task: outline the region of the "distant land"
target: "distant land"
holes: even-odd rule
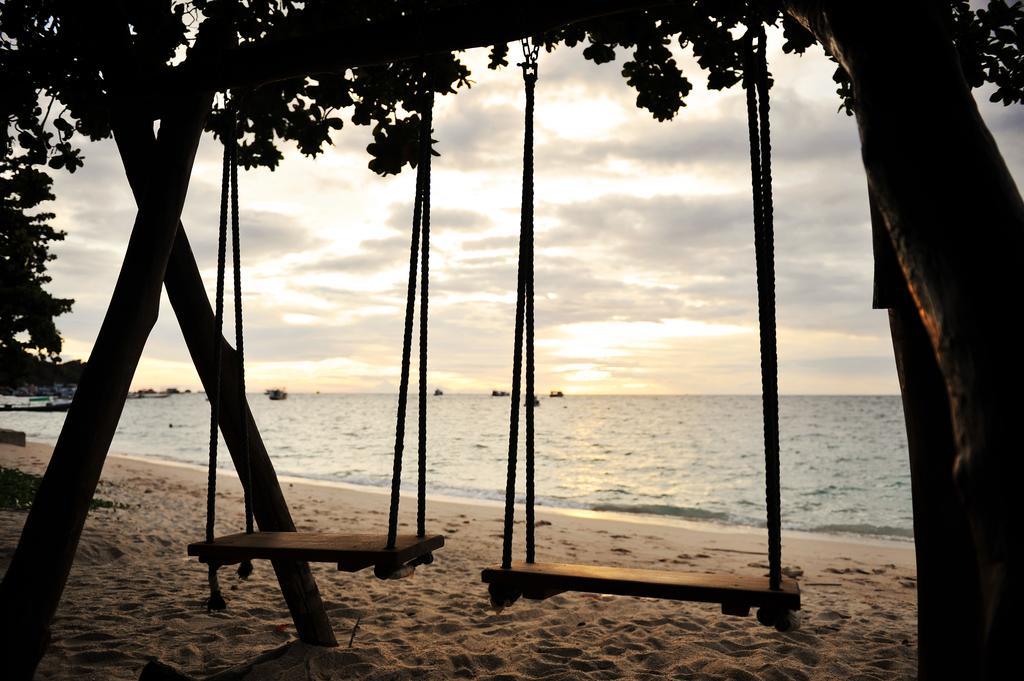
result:
[[[19,376],[16,381],[0,367],[0,394],[5,394],[18,387],[28,385],[77,384],[87,363],[79,360],[64,362],[52,362],[39,359],[25,372]]]

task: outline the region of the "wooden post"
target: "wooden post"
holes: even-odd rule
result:
[[[235,387],[239,381],[236,351],[221,337],[223,357],[220,426],[241,481],[245,484],[245,464],[241,433],[242,413],[247,425],[253,483],[254,516],[260,528],[269,531],[296,531],[271,461],[247,402],[238,400]],[[214,375],[215,320],[197,265],[183,226],[179,224],[164,278],[167,292],[195,366],[206,390],[210,392]],[[306,562],[275,561],[273,565],[283,594],[301,640],[312,645],[333,646],[337,644],[316,583]],[[114,123],[114,134],[130,185],[138,201],[145,191],[145,161],[155,145],[151,126],[142,118]],[[196,528],[198,538],[202,528]]]
[[[30,679],[49,639],[49,624],[56,610],[72,564],[91,501],[136,368],[150,332],[158,316],[163,277],[187,191],[194,158],[213,96],[208,91],[179,99],[162,122],[155,152],[147,163],[150,182],[138,213],[113,296],[18,544],[0,588],[3,616],[0,622],[0,654],[10,679]]]

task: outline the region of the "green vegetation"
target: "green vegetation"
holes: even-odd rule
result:
[[[0,466],[0,509],[9,510],[28,510],[31,506],[41,480],[39,476],[26,473],[19,470]],[[98,498],[93,498],[90,509],[107,508],[122,509],[129,507],[124,504]]]

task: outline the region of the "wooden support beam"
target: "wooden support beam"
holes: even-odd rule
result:
[[[238,386],[237,353],[222,337],[220,341],[222,350],[220,427],[241,482],[246,483],[242,433],[243,417],[247,428],[253,484],[254,516],[261,530],[292,532],[296,529],[269,456],[246,400],[239,400],[233,386]],[[214,317],[200,273],[183,226],[179,224],[164,278],[167,293],[193,361],[204,387],[209,394],[215,378],[214,344],[216,336]],[[337,644],[315,580],[307,563],[301,561],[279,560],[272,563],[283,595],[291,613],[300,640],[313,645],[332,646]],[[142,200],[146,188],[146,159],[152,155],[155,145],[151,124],[142,117],[114,122],[114,134],[129,183],[138,202]],[[197,528],[196,540],[200,538],[201,528]]]
[[[154,79],[147,79],[134,94],[146,93],[171,98],[179,93],[198,88],[208,88],[219,91],[231,88],[251,86],[319,73],[339,73],[348,68],[403,60],[427,54],[456,51],[507,43],[528,36],[535,36],[586,20],[643,10],[672,4],[672,0],[524,0],[514,3],[496,3],[479,0],[458,6],[426,11],[425,15],[415,15],[352,26],[314,26],[292,37],[272,39],[202,56],[197,55]]]
[[[0,659],[4,660],[5,679],[31,679],[49,640],[49,624],[59,604],[100,474],[142,351],[158,315],[164,273],[177,230],[197,147],[212,100],[212,92],[202,92],[177,99],[162,121],[156,149],[147,166],[150,179],[137,217],[113,296],[50,461],[0,589]]]

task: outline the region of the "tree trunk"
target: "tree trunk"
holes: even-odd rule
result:
[[[11,679],[30,679],[49,639],[49,624],[57,608],[102,468],[142,351],[158,315],[163,277],[185,198],[197,147],[213,93],[202,93],[179,99],[162,123],[155,153],[147,173],[152,178],[137,216],[120,274],[107,312],[11,562],[0,588],[3,616],[0,625],[0,654]]]
[[[248,433],[253,486],[253,512],[259,527],[267,531],[296,531],[272,464],[247,402],[237,398],[238,364],[236,351],[221,337],[222,354],[220,428],[241,481],[246,485],[246,465],[241,426],[244,419]],[[208,394],[212,390],[215,377],[214,340],[216,336],[214,315],[183,226],[179,224],[164,278],[167,292],[194,364]],[[300,640],[313,645],[332,646],[337,644],[316,583],[306,562],[274,561],[273,566]],[[136,117],[129,121],[115,122],[114,133],[129,182],[137,200],[141,200],[145,190],[145,159],[151,156],[154,145],[152,126],[142,118]]]
[[[900,381],[908,438],[913,501],[915,546],[917,565],[919,679],[974,678],[981,665],[982,604],[974,546],[966,513],[959,498],[953,478],[955,446],[946,387],[935,360],[929,340],[915,308],[909,301],[889,311],[891,332]]]
[[[788,0],[786,9],[817,36],[850,76],[869,187],[888,232],[915,307],[940,368],[949,401],[956,445],[955,480],[969,518],[977,556],[983,605],[982,645],[983,667],[975,675],[993,679],[1016,660],[1012,615],[1021,608],[1022,508],[1020,504],[1021,458],[1018,423],[1024,407],[1024,364],[1018,360],[1020,340],[1008,331],[1013,307],[1024,293],[1020,273],[1024,267],[1024,203],[964,81],[948,27],[948,7],[920,0],[893,3],[880,0],[850,3],[833,0]],[[935,652],[922,648],[922,659]],[[946,585],[951,590],[964,586],[955,583]]]
[[[958,494],[953,475],[956,449],[947,390],[931,344],[896,263],[881,214],[872,209],[873,232],[885,239],[876,241],[876,265],[882,265],[888,271],[882,278],[903,402],[908,440],[912,489],[915,547],[917,561],[918,649],[927,653],[919,656],[918,678],[922,680],[951,678],[966,679],[974,677],[982,662],[981,647],[982,604],[975,548],[967,516]],[[876,269],[876,286],[880,280]]]

